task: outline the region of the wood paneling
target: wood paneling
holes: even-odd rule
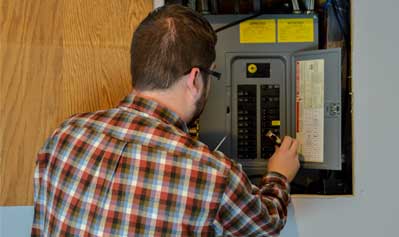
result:
[[[72,114],[113,107],[131,90],[129,64],[129,50],[133,31],[152,8],[152,0],[120,0],[116,1],[102,0],[0,0],[0,78],[1,82],[0,97],[0,205],[33,205],[33,172],[36,155],[45,140],[60,123]]]

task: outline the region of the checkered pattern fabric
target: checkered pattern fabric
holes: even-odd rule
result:
[[[277,173],[269,173],[263,179],[263,184],[258,188],[251,184],[239,165],[220,152],[211,151],[207,146],[188,135],[186,125],[175,113],[155,102],[132,93],[124,99],[118,107],[113,109],[76,115],[64,122],[51,136],[38,154],[34,179],[35,190],[34,197],[35,210],[31,236],[272,236],[277,235],[286,222],[286,208],[289,202],[289,186],[285,177]]]

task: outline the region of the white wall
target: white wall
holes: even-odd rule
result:
[[[302,237],[371,236],[386,237],[397,236],[399,224],[399,196],[399,180],[396,176],[399,166],[399,157],[396,151],[399,129],[399,64],[398,60],[399,50],[399,21],[395,15],[399,9],[399,1],[391,0],[374,1],[370,0],[353,0],[353,80],[354,102],[354,123],[355,197],[351,198],[319,199],[294,199],[289,211],[289,220],[286,227],[282,233],[283,237]],[[33,212],[32,207],[0,207],[0,237],[6,237],[28,236]]]
[[[33,218],[33,207],[29,206],[19,206],[17,207],[0,207],[0,237],[25,237],[30,236],[31,225]]]
[[[398,179],[399,157],[396,152],[399,130],[399,65],[398,60],[399,50],[399,22],[396,16],[399,6],[399,2],[392,0],[373,1],[369,0],[353,0],[352,4],[353,10],[353,80],[354,102],[354,146],[355,180],[355,198],[340,198],[323,200],[317,199],[295,199],[290,210],[292,214],[290,220],[282,234],[283,237],[294,236],[308,237],[315,236],[331,237],[340,236],[397,236],[399,221],[399,189]]]
[[[157,8],[158,7],[163,6],[165,1],[163,0],[153,0],[153,8]]]

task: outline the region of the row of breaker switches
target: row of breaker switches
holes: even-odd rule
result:
[[[257,157],[256,138],[257,128],[256,107],[257,109],[256,96],[256,85],[238,85],[237,90],[237,130],[238,134],[237,141],[237,155],[238,159],[254,159]]]
[[[265,137],[265,135],[270,129],[274,133],[279,136],[280,134],[280,85],[261,85],[261,135],[262,133],[261,142],[261,158],[267,159],[271,157],[275,150],[274,145],[270,140]]]

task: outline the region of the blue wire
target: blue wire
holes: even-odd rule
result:
[[[345,38],[345,40],[346,40],[350,39],[347,37],[349,37],[343,25],[344,18],[343,20],[342,17],[342,12],[340,10],[339,5],[337,1],[338,0],[334,0],[332,1],[334,14],[337,20],[339,26]]]
[[[323,7],[324,11],[325,10],[331,5],[331,0],[327,0]]]
[[[339,8],[337,0],[327,0],[323,7],[323,10],[326,11],[331,6],[333,7],[333,11],[339,27],[344,36],[344,37],[347,41],[348,38],[348,35],[345,29],[344,28],[343,23],[342,14],[343,13],[339,12]]]

